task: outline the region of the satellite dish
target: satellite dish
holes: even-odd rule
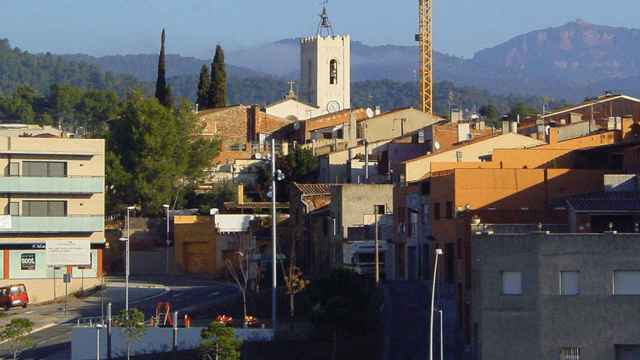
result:
[[[375,115],[374,111],[370,108],[367,108],[366,110],[366,114],[368,118],[373,118]]]
[[[262,155],[261,153],[257,153],[254,155],[255,159],[260,160],[262,159]]]
[[[436,141],[434,144],[434,148],[435,150],[439,150],[440,149],[440,145],[439,142]]]

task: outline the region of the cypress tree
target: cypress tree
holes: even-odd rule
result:
[[[162,105],[166,107],[171,107],[171,97],[169,93],[170,90],[168,89],[166,79],[165,49],[165,31],[163,28],[161,38],[161,46],[158,65],[158,74],[157,79],[155,96]]]
[[[207,64],[202,66],[200,73],[198,86],[197,91],[197,102],[199,109],[203,110],[207,108],[209,103],[208,94],[210,86],[210,76]]]
[[[227,100],[227,80],[224,59],[224,53],[221,46],[217,45],[213,61],[211,65],[211,81],[208,95],[209,101],[208,105],[213,108],[226,106]]]

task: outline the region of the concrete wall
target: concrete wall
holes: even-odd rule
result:
[[[637,269],[640,252],[640,237],[636,234],[547,234],[534,233],[514,235],[476,235],[472,242],[473,266],[473,322],[478,324],[476,341],[479,359],[558,359],[562,347],[581,347],[581,360],[615,360],[615,345],[640,345],[640,296],[613,296],[612,282],[614,270]],[[501,271],[518,271],[523,273],[523,294],[518,296],[501,296]],[[559,296],[559,271],[579,271],[579,296]]]
[[[190,273],[215,273],[220,266],[216,261],[218,257],[215,255],[218,250],[216,233],[215,228],[214,217],[204,216],[177,216],[174,218],[176,271]]]
[[[174,328],[147,328],[145,335],[140,341],[131,344],[131,355],[137,355],[170,352],[173,348]],[[72,360],[95,360],[98,346],[98,329],[86,327],[75,327],[72,331]],[[194,327],[190,328],[177,328],[177,347],[178,351],[195,349],[200,346],[202,327]],[[264,342],[273,340],[273,332],[268,329],[234,329],[238,338],[248,342]],[[120,328],[112,328],[112,356],[117,357],[126,357],[127,349],[127,340]],[[99,331],[100,358],[106,359],[108,354],[107,345],[107,332],[105,328]]]
[[[429,126],[443,120],[436,116],[424,113],[418,110],[411,108],[388,112],[364,121],[359,124],[362,129],[363,138],[370,142],[374,142],[396,138]]]

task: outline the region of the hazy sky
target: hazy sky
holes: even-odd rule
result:
[[[228,50],[248,47],[267,42],[315,33],[321,0],[38,0],[0,0],[0,38],[8,38],[13,44],[31,52],[84,53],[95,55],[157,52],[160,29],[166,27],[168,34],[168,52],[207,58],[218,41]],[[468,58],[480,49],[493,46],[514,36],[528,31],[560,25],[580,17],[592,23],[616,26],[639,27],[640,0],[614,0],[610,2],[590,0],[434,0],[435,49]],[[413,37],[417,27],[417,0],[329,0],[329,13],[337,31],[350,33],[353,39],[370,44],[413,44]]]

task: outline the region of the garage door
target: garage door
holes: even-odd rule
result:
[[[187,243],[185,247],[183,263],[185,264],[185,271],[188,273],[205,273],[209,270],[207,266],[209,254],[209,249],[206,243]]]

